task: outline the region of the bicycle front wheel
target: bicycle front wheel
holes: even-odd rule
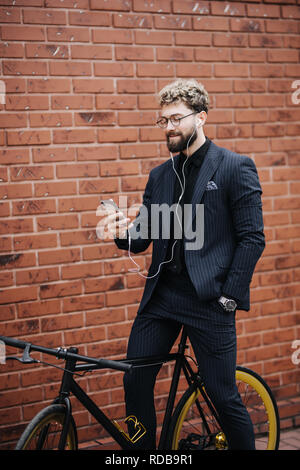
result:
[[[32,420],[25,429],[16,446],[16,450],[58,450],[59,441],[66,415],[66,409],[64,405],[57,404],[59,405],[51,405],[39,412]],[[77,437],[76,426],[73,418],[71,415],[70,423],[67,435],[65,450],[77,450]]]
[[[226,437],[212,412],[202,397],[199,389],[191,386],[185,393],[179,402],[175,410],[170,426],[170,434],[171,448],[175,450],[223,450],[227,449],[227,444]],[[279,416],[276,402],[270,389],[263,379],[257,374],[250,370],[242,367],[237,367],[236,376],[237,386],[243,402],[247,409],[253,424],[255,436],[255,445],[257,450],[278,450],[280,433]]]

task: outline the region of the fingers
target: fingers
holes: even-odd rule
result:
[[[96,231],[98,238],[104,239],[107,238],[113,239],[114,238],[122,238],[126,237],[126,234],[130,220],[129,218],[126,218],[122,212],[116,212],[114,211],[99,221],[97,225]],[[132,226],[132,224],[129,225]]]

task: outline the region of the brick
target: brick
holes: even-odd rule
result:
[[[168,47],[158,47],[156,50],[156,54],[158,62],[159,61],[192,61],[193,59],[193,49],[180,47],[174,47],[176,48]]]
[[[93,10],[111,10],[126,11],[130,11],[130,5],[128,2],[124,2],[124,0],[114,0],[114,2],[113,3],[109,2],[109,3],[105,0],[90,0],[90,8]]]
[[[86,95],[67,95],[65,96],[55,95],[51,97],[51,109],[80,109],[84,110],[87,109],[92,109],[93,105],[93,100],[92,96]]]
[[[81,146],[77,151],[77,157],[78,161],[93,160],[99,160],[99,150],[98,146],[92,147],[83,147]],[[102,147],[101,152],[101,160],[113,160],[117,158],[118,154],[117,146],[110,145],[106,145]]]
[[[56,62],[50,62],[49,67],[50,75],[73,76],[91,76],[91,64],[86,62],[73,61],[58,61]]]
[[[112,59],[112,50],[111,46],[101,46],[81,45],[72,45],[71,48],[71,57],[74,59],[104,59],[108,60]]]
[[[99,172],[97,163],[84,164],[86,163],[81,163],[73,164],[73,163],[66,166],[67,165],[57,165],[56,170],[58,179],[59,178],[65,178],[70,177],[68,178],[81,177],[90,177],[97,176]]]
[[[66,24],[66,14],[64,11],[60,11],[47,9],[42,9],[40,10],[36,8],[34,9],[23,9],[23,19],[24,23],[47,24]]]
[[[28,79],[28,92],[31,93],[69,93],[71,88],[71,83],[70,79],[66,78],[60,79],[52,78],[48,78],[42,79]]]
[[[113,23],[114,27],[121,28],[128,28],[132,29],[141,28],[143,29],[148,28],[152,28],[153,24],[153,22],[152,15],[142,15],[138,14],[134,15],[129,13],[122,13],[116,14],[117,13],[113,14]]]
[[[79,113],[75,113],[75,125],[82,126],[87,126],[85,125],[94,126],[111,126],[115,124],[116,124],[116,117],[114,112],[106,111],[102,112],[95,112]]]
[[[72,182],[62,182],[36,183],[34,186],[34,195],[37,197],[43,197],[63,195],[68,195],[76,194],[77,192],[76,182]]]
[[[9,95],[7,99],[6,108],[8,110],[23,110],[27,111],[32,110],[45,110],[49,109],[49,101],[47,96],[29,96]]]
[[[260,33],[265,31],[264,26],[264,21],[259,19],[248,19],[232,18],[230,21],[230,30],[235,32],[239,31],[242,32],[256,33]]]
[[[2,36],[2,40],[30,41],[45,40],[44,28],[42,27],[28,26],[8,25],[6,26],[2,26],[1,30]]]
[[[29,116],[30,127],[64,127],[72,125],[72,118],[71,114],[65,113],[35,113]]]
[[[201,17],[199,16],[198,18],[194,17],[193,20],[193,29],[198,30],[213,31],[229,31],[229,20],[226,18],[218,17],[220,18],[214,17],[204,17],[206,16]]]
[[[96,95],[96,108],[99,109],[135,109],[137,106],[137,97],[130,95],[117,95]],[[140,65],[142,64],[137,64]]]
[[[28,218],[24,219],[2,219],[0,222],[0,234],[15,233],[32,232],[33,230],[33,223],[32,219]],[[18,257],[19,259],[19,255],[15,255]]]
[[[107,306],[114,306],[126,304],[132,304],[137,303],[141,300],[141,296],[143,289],[129,289],[131,290],[127,290],[120,292],[119,291],[117,297],[114,292],[110,292],[106,293],[106,302]]]
[[[12,167],[10,171],[11,179],[15,181],[27,180],[48,179],[52,179],[54,175],[53,167],[49,165],[27,165],[19,167]]]
[[[99,129],[98,134],[98,139],[99,143],[106,142],[134,142],[138,140],[138,131],[136,128],[116,129],[108,129],[102,128],[104,129]]]
[[[143,0],[133,0],[133,10],[139,12],[151,12],[166,13],[170,13],[171,11],[171,1],[169,0],[154,0],[150,3],[146,2]]]
[[[173,42],[173,37],[172,32],[168,31],[148,31],[136,30],[135,33],[135,43],[138,44],[145,44],[151,45],[149,44],[158,45],[166,44],[171,45]]]
[[[11,22],[12,23],[19,23],[21,22],[21,18],[20,13],[21,13],[19,9],[1,8],[0,9],[0,19],[1,23]]]
[[[29,284],[39,284],[44,282],[59,281],[59,272],[58,268],[54,268],[42,269],[38,269],[24,270],[16,272],[16,285]]]
[[[152,125],[152,126],[156,124],[156,113],[155,113],[151,111],[132,112],[124,111],[120,111],[119,114],[119,125],[121,126],[125,125],[126,126],[135,125],[139,126],[148,125]]]
[[[0,44],[0,51],[1,57],[10,58],[22,58],[24,55],[24,46],[20,44],[16,43],[9,44],[7,43],[5,43]]]
[[[104,76],[115,77],[113,76],[122,77],[132,77],[134,74],[134,69],[133,64],[128,63],[124,62],[125,63],[95,63],[94,69],[95,71],[95,76]]]
[[[69,11],[69,21],[70,25],[91,26],[111,26],[111,15],[107,13],[100,12],[94,11],[83,11],[83,10],[79,12],[75,11]]]
[[[42,131],[7,131],[7,144],[12,146],[19,145],[21,146],[26,145],[46,145],[51,143],[50,132],[41,130]]]
[[[33,58],[54,58],[56,59],[65,58],[65,59],[69,57],[68,49],[67,46],[55,45],[35,44],[26,44],[25,49],[26,57]]]
[[[293,33],[297,34],[298,29],[297,24],[297,23],[298,22],[285,20],[285,21],[279,19],[276,19],[272,20],[265,20],[265,31],[268,33],[289,33],[289,34]]]
[[[47,200],[38,200],[33,200],[17,202],[13,202],[13,215],[21,215],[19,216],[25,215],[55,212],[56,208],[55,200],[51,199]]]
[[[150,61],[154,59],[154,52],[153,48],[149,47],[137,46],[115,46],[115,55],[117,60],[126,60],[124,61],[131,60],[136,61],[141,60],[145,61],[149,60]]]
[[[247,64],[215,64],[215,73],[216,77],[248,77],[249,73],[249,69]]]
[[[283,37],[279,35],[257,34],[250,34],[249,37],[249,45],[252,47],[260,47],[275,48],[279,48],[283,47]]]
[[[32,61],[28,60],[24,61],[23,60],[17,61],[12,60],[8,61],[3,60],[3,74],[6,75],[47,75],[47,64],[44,62]]]
[[[32,148],[33,162],[36,163],[50,162],[69,161],[74,161],[76,156],[76,151],[74,148],[58,147],[46,148],[41,147],[41,148]]]
[[[174,0],[173,3],[173,9],[174,13],[181,13],[179,14],[185,13],[197,15],[201,14],[202,15],[207,15],[210,13],[209,4],[211,2],[205,1],[201,1],[196,3],[196,4],[192,1],[187,0],[184,3],[178,0]]]
[[[26,127],[27,120],[25,115],[19,114],[7,113],[4,115],[0,115],[0,128],[7,128],[7,127],[11,128]]]
[[[6,291],[0,291],[0,300],[2,304],[18,302],[21,302],[29,300],[37,299],[37,287],[20,287],[16,288],[8,288],[4,290]],[[9,334],[8,330],[6,334]]]
[[[274,5],[248,5],[250,4],[246,5],[247,9],[247,15],[250,17],[259,17],[270,18],[268,17],[278,18],[281,16],[280,13],[280,6]]]
[[[85,292],[87,293],[98,292],[100,291],[105,292],[111,290],[117,290],[124,289],[124,281],[121,276],[111,276],[109,277],[105,276],[104,278],[89,279],[89,278],[85,279],[84,282]]]
[[[64,299],[63,304],[63,312],[80,311],[87,310],[104,307],[104,294],[92,294],[90,295],[86,295],[78,297]]]
[[[41,328],[43,332],[56,331],[62,330],[79,327],[82,325],[83,318],[81,313],[77,313],[75,314],[69,314],[68,316],[64,315],[57,315],[54,317],[50,317],[42,318],[41,323]]]
[[[223,16],[221,15],[236,16],[246,16],[246,6],[241,3],[232,3],[226,2],[226,4],[220,3],[212,0],[211,5],[211,11],[212,15],[218,15]]]
[[[53,215],[48,217],[37,217],[37,227],[38,231],[61,230],[74,228],[78,228],[79,226],[78,216],[71,214],[72,215],[56,216]],[[66,185],[66,183],[63,184]],[[51,259],[52,261],[52,256]]]
[[[80,248],[73,248],[71,249],[63,249],[46,251],[42,251],[38,253],[39,265],[44,265],[49,264],[49,261],[51,261],[51,264],[72,263],[80,261]]]
[[[121,175],[138,174],[139,172],[139,166],[138,162],[134,161],[129,162],[129,161],[124,162],[126,163],[118,162],[100,163],[100,176],[114,176]]]
[[[268,119],[268,114],[266,110],[236,110],[235,112],[236,122],[264,122]]]
[[[118,93],[133,93],[137,94],[144,93],[154,93],[155,91],[155,84],[154,80],[146,79],[140,80],[130,79],[119,79],[117,82],[117,87]]]
[[[71,266],[64,266],[62,267],[61,278],[64,279],[73,279],[80,278],[78,279],[89,277],[102,275],[102,268],[101,264],[98,262],[96,263],[78,263]]]
[[[72,27],[65,27],[59,26],[61,27],[47,27],[47,37],[49,41],[60,42],[60,41],[67,42],[73,41],[80,42],[89,42],[89,30],[87,29]]]
[[[92,39],[94,43],[103,43],[116,44],[121,43],[130,44],[133,42],[132,37],[132,32],[128,30],[121,30],[123,29],[117,30],[115,27],[112,31],[107,29],[103,30],[99,29],[92,30]]]
[[[248,46],[248,41],[246,35],[243,34],[227,32],[228,33],[214,33],[213,36],[213,45],[219,47],[244,47]]]
[[[27,198],[32,196],[32,189],[30,184],[14,184],[10,183],[9,185],[1,185],[0,188],[0,197],[3,199]]]
[[[95,133],[93,129],[85,129],[87,130],[80,129],[74,130],[76,129],[68,129],[66,130],[57,130],[53,131],[53,143],[57,144],[68,143],[85,143],[89,142],[91,143],[95,141]]]
[[[40,285],[40,298],[43,299],[61,297],[81,294],[82,289],[80,281],[73,281],[71,282],[64,282],[52,284],[44,284]],[[52,327],[52,331],[55,330],[54,324]],[[69,323],[67,327],[70,327]]]
[[[202,48],[198,47],[195,51],[195,60],[198,61],[211,61],[215,62],[220,61],[224,62],[230,60],[230,49],[212,48],[211,49],[209,54],[207,54],[207,48],[202,47]]]
[[[79,194],[99,194],[104,193],[117,192],[119,187],[118,179],[116,178],[104,178],[106,179],[101,178],[101,179],[85,181],[80,181],[79,184]]]

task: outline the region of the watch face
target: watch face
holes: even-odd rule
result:
[[[226,308],[231,311],[233,311],[236,307],[236,302],[233,300],[228,300],[226,303]]]

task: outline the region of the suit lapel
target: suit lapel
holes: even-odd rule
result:
[[[220,148],[212,142],[211,143],[205,157],[195,184],[194,192],[192,198],[191,205],[192,203],[192,211],[185,211],[185,217],[187,217],[186,225],[187,229],[191,227],[192,221],[196,215],[196,204],[200,204],[202,198],[207,186],[207,184],[215,173],[223,158]]]
[[[185,225],[186,229],[191,228],[193,219],[196,215],[196,204],[200,204],[200,202],[206,189],[208,183],[216,171],[223,158],[220,148],[212,142],[211,143],[208,150],[200,170],[196,181],[191,203],[192,205],[192,211],[189,210],[185,211]],[[162,196],[162,200],[160,203],[166,203],[170,208],[173,203],[175,181],[177,177],[173,169],[171,158],[168,162],[169,164],[168,171],[165,172],[163,180]],[[178,159],[181,158],[179,154],[174,157],[174,165],[176,169]]]

